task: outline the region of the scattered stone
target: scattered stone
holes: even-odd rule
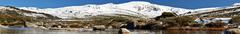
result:
[[[112,29],[113,27],[112,26],[108,26],[108,29]]]
[[[107,28],[103,25],[97,25],[93,27],[93,30],[105,30]]]
[[[121,28],[123,26],[122,22],[118,22],[116,23],[112,23],[109,27],[111,26],[111,28]]]

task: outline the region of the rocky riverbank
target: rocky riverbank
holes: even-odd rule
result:
[[[88,29],[97,30],[114,29],[126,28],[129,29],[136,29],[153,30],[160,30],[171,29],[171,28],[175,29],[190,28],[197,27],[198,29],[211,28],[222,28],[230,25],[226,25],[230,23],[225,23],[220,20],[218,21],[212,21],[208,23],[200,23],[195,22],[196,19],[200,19],[203,22],[204,22],[203,19],[209,17],[198,18],[200,17],[192,16],[176,16],[176,14],[169,12],[164,12],[162,15],[155,18],[142,18],[137,16],[123,15],[111,16],[103,15],[95,16],[87,18],[65,19],[32,19],[17,19],[19,20],[13,19],[6,19],[2,20],[0,24],[4,26],[20,26],[27,27],[40,28],[49,30],[53,29],[54,30],[64,30],[73,28],[73,30],[82,29]],[[234,20],[233,19],[234,24],[236,24]],[[174,27],[179,27],[177,28],[172,28]]]
[[[238,28],[232,28],[230,29],[226,29],[226,30],[225,34],[240,34],[240,29]]]

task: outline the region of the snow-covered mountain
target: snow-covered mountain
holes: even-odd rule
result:
[[[60,18],[82,18],[94,16],[101,15],[113,15],[120,14],[129,15],[141,17],[146,18],[153,18],[157,16],[159,16],[163,13],[161,12],[173,12],[179,15],[190,15],[199,14],[203,14],[207,15],[209,12],[212,14],[215,14],[213,13],[215,12],[211,13],[213,11],[223,10],[228,9],[235,8],[239,7],[240,3],[233,4],[233,6],[219,7],[202,8],[196,9],[189,9],[179,8],[167,6],[154,4],[148,2],[140,1],[135,1],[126,3],[119,4],[115,4],[111,3],[99,5],[91,4],[80,6],[71,6],[56,8],[46,8],[42,9],[35,7],[17,7],[20,9],[28,10],[40,13],[44,13],[59,17]]]
[[[103,15],[111,15],[120,14],[129,15],[133,15],[141,17],[152,18],[158,16],[160,16],[162,12],[174,12],[178,14],[183,14],[187,12],[191,12],[194,10],[188,9],[178,8],[174,7],[166,6],[154,4],[149,3],[149,2],[138,1],[134,1],[132,2],[125,3],[119,4],[115,4],[111,3],[100,5],[96,5],[92,4],[80,6],[70,6],[66,7],[54,8],[46,8],[42,9],[34,7],[18,7],[18,8],[26,10],[35,11],[35,12],[44,13],[59,17],[60,18],[83,18],[92,16]]]

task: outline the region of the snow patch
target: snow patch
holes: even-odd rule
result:
[[[42,14],[37,14],[29,13],[25,13],[23,14],[27,16],[38,17],[48,17]]]

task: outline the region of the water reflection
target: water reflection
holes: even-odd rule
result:
[[[4,29],[0,29],[0,33],[3,34],[20,34],[27,31],[23,30],[16,30]]]
[[[59,30],[41,30],[37,29],[25,30],[21,30],[7,29],[0,29],[0,33],[3,34],[117,34],[118,31],[117,30],[113,30],[101,31],[82,31],[84,32],[80,31],[82,32],[78,31],[73,31]],[[155,31],[141,30],[135,30],[130,33],[132,34],[223,34],[223,31],[197,31],[183,30],[163,30]]]

